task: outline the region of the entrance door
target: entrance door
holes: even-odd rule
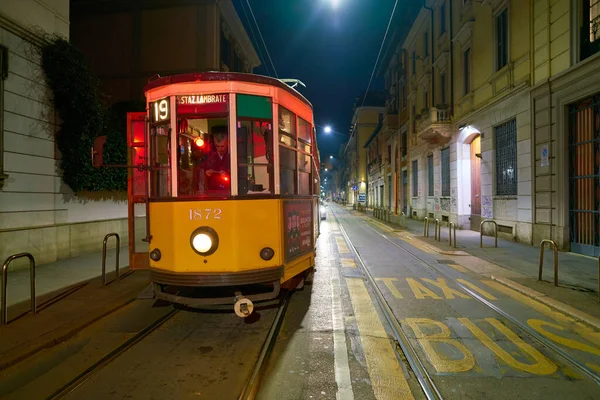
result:
[[[471,182],[471,216],[470,220],[471,224],[471,230],[480,231],[481,213],[481,200],[480,165],[481,159],[480,140],[480,136],[476,136],[473,140],[470,145]]]
[[[147,154],[147,142],[145,112],[127,113],[128,167],[128,213],[129,253],[129,269],[147,269],[149,265],[149,252],[147,239],[148,233],[148,170],[134,167],[148,165]]]
[[[569,206],[571,251],[592,256],[600,256],[600,109],[600,95],[570,107],[569,150],[570,160],[569,164],[570,202]]]

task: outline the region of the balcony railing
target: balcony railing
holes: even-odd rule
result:
[[[450,137],[451,117],[451,113],[449,108],[436,108],[434,107],[421,114],[420,119],[417,125],[419,134],[418,137],[424,140],[433,140]]]
[[[418,127],[419,131],[423,131],[433,125],[444,124],[451,124],[451,116],[450,109],[440,109],[433,107],[421,115],[420,122],[419,120]]]

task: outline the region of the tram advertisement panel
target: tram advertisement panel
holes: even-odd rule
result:
[[[285,201],[283,206],[284,216],[284,229],[285,263],[293,259],[312,250],[313,249],[312,226],[312,205],[310,200],[305,201]]]

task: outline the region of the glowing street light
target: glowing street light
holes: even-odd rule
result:
[[[326,133],[330,133],[332,132],[332,128],[328,125],[326,127],[325,125],[324,132]]]
[[[331,154],[329,158],[332,159],[333,159],[333,156]]]

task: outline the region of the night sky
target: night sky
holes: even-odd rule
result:
[[[299,91],[313,104],[315,121],[322,161],[332,153],[336,157],[344,137],[338,134],[324,134],[322,126],[329,125],[336,131],[345,134],[349,132],[354,101],[367,87],[395,0],[249,0],[251,6],[279,78],[299,78],[307,87],[299,87]],[[265,62],[254,73],[274,76],[268,59],[245,0],[232,0],[259,55],[259,49],[250,29],[252,26]],[[376,75],[370,89],[383,89],[383,78]],[[400,11],[401,3],[415,0],[400,0],[396,11]],[[332,3],[339,3],[333,8]]]

